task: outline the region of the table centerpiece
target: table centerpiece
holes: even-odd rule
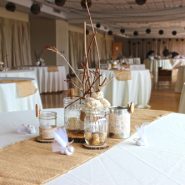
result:
[[[59,51],[56,47],[48,46],[47,49],[61,56],[68,65],[72,72],[75,76],[76,80],[70,80],[70,83],[72,83],[74,88],[77,88],[79,92],[79,95],[74,97],[72,94],[70,97],[65,98],[64,106],[65,110],[65,123],[68,134],[74,139],[76,136],[78,139],[79,135],[80,135],[87,145],[98,146],[105,145],[108,132],[108,112],[110,104],[104,97],[101,88],[110,81],[105,78],[103,78],[100,72],[100,60],[99,53],[96,36],[96,32],[94,28],[89,8],[91,4],[88,0],[82,0],[81,3],[82,7],[86,9],[89,19],[92,31],[92,36],[91,36],[89,45],[87,47],[86,30],[87,25],[85,21],[84,26],[84,47],[85,49],[84,60],[82,64],[82,73],[78,74],[64,55],[64,54]],[[93,42],[95,44],[98,58],[98,62],[94,64],[96,65],[94,70],[90,70],[89,66],[91,62],[88,57],[92,47]]]

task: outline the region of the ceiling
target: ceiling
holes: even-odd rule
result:
[[[95,27],[97,23],[101,24],[99,29],[108,32],[110,29],[115,35],[119,35],[124,37],[143,38],[156,38],[160,37],[175,38],[185,38],[185,0],[147,0],[145,4],[141,5],[136,4],[135,0],[92,0],[92,4],[90,10],[93,20]],[[43,16],[43,15],[54,18],[59,18],[67,20],[69,23],[77,25],[82,25],[84,21],[88,21],[87,11],[81,7],[81,0],[66,0],[65,4],[61,7],[56,5],[53,0],[34,0],[41,5],[41,12],[38,16]],[[34,1],[31,0],[9,0],[15,3],[18,9],[30,12],[30,7]],[[150,34],[145,33],[147,28],[151,30]],[[125,32],[121,35],[120,30],[122,27]],[[163,30],[163,34],[159,34],[159,30]],[[172,31],[176,31],[176,35],[172,35]],[[136,35],[133,35],[134,31],[136,31]]]

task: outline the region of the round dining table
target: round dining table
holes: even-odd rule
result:
[[[37,80],[39,89],[40,94],[41,93],[47,93],[63,91],[68,89],[68,86],[66,76],[66,70],[64,66],[24,66],[23,69],[34,70],[36,71]]]
[[[34,110],[36,104],[41,108],[42,108],[42,104],[41,99],[36,80],[35,80],[31,78],[11,77],[0,77],[0,112],[20,111],[27,110]]]
[[[101,89],[104,93],[105,98],[110,102],[112,106],[125,106],[129,103],[133,102],[137,107],[144,108],[148,107],[149,99],[150,101],[151,91],[151,78],[149,70],[131,70],[130,72],[131,78],[127,80],[118,80],[115,76],[115,71],[113,70],[101,70],[102,77],[104,77],[109,80],[111,81]]]

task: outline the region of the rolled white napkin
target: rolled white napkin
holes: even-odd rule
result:
[[[20,128],[17,129],[17,133],[22,134],[36,134],[36,127],[34,125],[28,124],[22,124]]]
[[[58,128],[54,133],[54,142],[52,144],[52,151],[55,152],[60,152],[62,154],[68,155],[72,155],[74,152],[74,147],[70,145],[72,144],[68,142],[68,138],[67,133],[65,129],[66,128]]]
[[[138,137],[135,139],[136,143],[136,145],[141,146],[147,146],[148,145],[148,141],[145,133],[146,126],[147,128],[146,124],[142,124],[144,125],[140,125],[142,126],[137,128],[137,132],[136,132]]]

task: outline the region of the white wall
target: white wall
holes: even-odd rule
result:
[[[35,56],[35,52],[38,53],[39,53],[47,46],[56,46],[56,29],[55,20],[53,19],[44,18],[32,16],[31,18],[30,16],[30,33],[31,47],[32,63],[35,64],[36,60]],[[41,57],[42,58],[45,60],[46,65],[56,65],[56,54],[47,50],[46,49]]]
[[[56,46],[59,51],[65,56],[68,61],[69,59],[69,52],[68,35],[68,28],[69,26],[67,22],[62,20],[56,20]],[[64,65],[66,69],[66,73],[70,72],[69,71],[69,68],[67,64],[63,58],[61,56],[57,55],[56,58],[56,64],[59,65]]]
[[[83,28],[74,26],[75,25],[70,25],[67,21],[61,20],[56,20],[56,46],[59,51],[63,53],[63,54],[69,62],[69,31],[78,32],[83,33]],[[67,68],[66,69],[67,74],[69,71],[69,67],[62,57],[58,55],[57,56],[56,61],[57,59],[57,65],[63,65]]]

